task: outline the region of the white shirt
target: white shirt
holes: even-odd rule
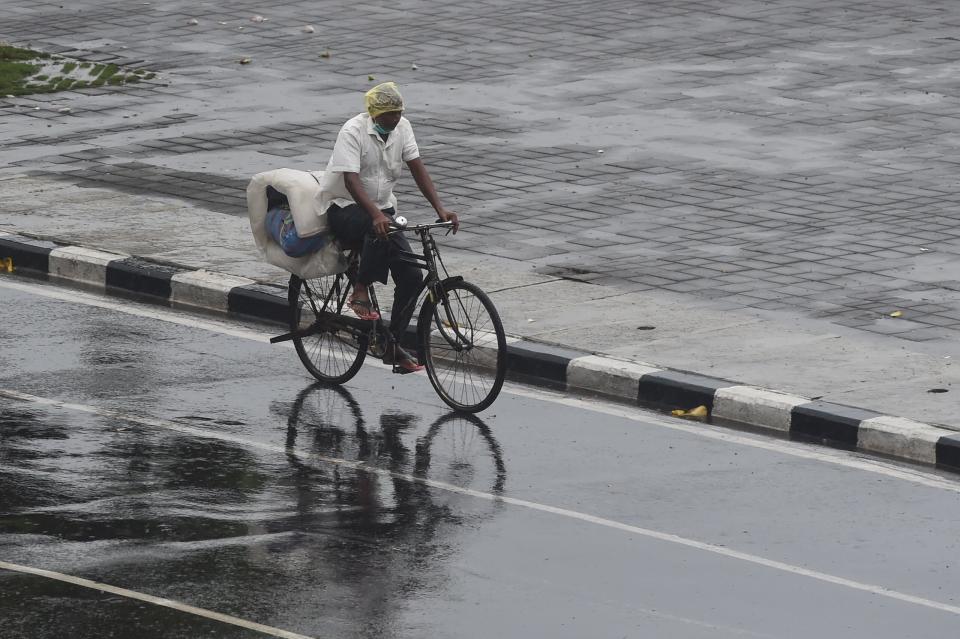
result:
[[[326,168],[317,197],[320,201],[320,210],[325,211],[332,203],[344,208],[355,203],[345,187],[343,172],[358,173],[362,185],[369,196],[380,209],[395,207],[397,202],[393,192],[394,185],[401,174],[404,163],[419,158],[419,150],[409,121],[402,117],[385,142],[373,128],[374,122],[369,114],[363,112],[347,121],[340,130],[330,159]]]

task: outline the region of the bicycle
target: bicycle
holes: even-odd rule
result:
[[[423,295],[423,300],[416,324],[415,343],[418,359],[425,366],[430,382],[442,400],[455,410],[476,413],[489,407],[499,394],[506,375],[506,338],[498,312],[489,298],[479,287],[447,272],[432,233],[433,229],[452,229],[452,222],[440,222],[413,226],[393,224],[389,233],[415,233],[424,249],[422,254],[398,250],[396,258],[426,271],[424,282],[405,311],[410,313]],[[308,281],[291,274],[288,287],[289,321],[290,332],[270,339],[271,343],[292,340],[303,366],[319,381],[342,385],[356,375],[368,353],[381,358],[389,347],[409,346],[409,330],[402,345],[390,332],[383,319],[365,320],[353,315],[348,302],[359,261],[360,247],[345,247],[347,267],[343,272]],[[368,288],[372,310],[381,315],[374,288],[371,284]],[[393,373],[400,372],[394,355]]]

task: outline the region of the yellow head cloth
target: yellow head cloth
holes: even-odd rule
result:
[[[385,82],[374,87],[365,93],[365,107],[372,118],[388,112],[399,111],[403,111],[403,100],[398,87],[394,82]]]

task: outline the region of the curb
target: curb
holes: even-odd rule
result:
[[[796,439],[813,440],[826,445],[872,453],[895,459],[960,471],[960,432],[850,406],[831,403],[640,362],[625,361],[508,336],[508,378],[560,390],[586,391],[648,407],[689,409],[703,404],[713,419],[775,431]],[[0,266],[10,257],[14,270],[55,282],[77,284],[187,310],[201,310],[285,324],[288,306],[285,287],[261,284],[249,279],[183,267],[165,265],[134,257],[0,232]]]

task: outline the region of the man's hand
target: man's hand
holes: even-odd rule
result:
[[[457,214],[442,207],[437,210],[437,213],[440,219],[445,222],[453,222],[453,233],[456,234],[458,230],[459,226],[459,220]]]
[[[419,157],[406,162],[421,192],[437,213],[439,218],[446,223],[448,221],[453,223],[452,229],[455,234],[459,227],[459,222],[457,214],[446,209],[441,203],[431,179],[422,161]]]
[[[391,220],[381,212],[378,216],[373,218],[373,229],[378,238],[382,240],[387,239],[387,234],[390,229]]]

